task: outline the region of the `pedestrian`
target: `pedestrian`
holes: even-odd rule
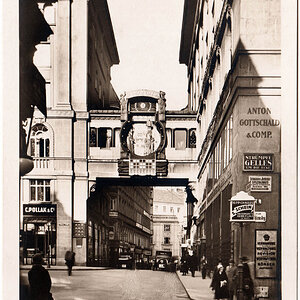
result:
[[[207,260],[205,256],[203,254],[203,256],[200,263],[201,263],[201,267],[202,279],[205,279],[206,278],[207,266]]]
[[[228,278],[228,284],[229,296],[229,300],[233,300],[233,298],[236,293],[235,293],[237,286],[237,275],[238,275],[237,271],[237,267],[236,267],[233,259],[230,259],[229,261],[229,265],[227,266],[225,271]]]
[[[181,271],[183,276],[187,275],[188,271],[188,264],[186,255],[184,255],[183,257],[182,255],[181,262]]]
[[[40,253],[33,255],[32,261],[33,265],[31,269],[28,273],[28,278],[30,287],[29,288],[29,299],[32,300],[53,300],[52,293],[50,292],[51,288],[51,279],[49,273],[42,265],[44,263],[43,258],[41,253]]]
[[[193,254],[189,256],[189,258],[188,262],[190,271],[191,271],[192,277],[195,277],[195,272],[197,268],[198,263],[197,260],[197,256]]]
[[[218,270],[214,273],[211,285],[213,291],[214,289],[215,293],[215,299],[226,299],[229,297],[228,284],[228,279],[225,271],[223,265],[219,264],[218,263],[217,269]]]
[[[66,251],[65,256],[65,262],[66,260],[65,264],[67,265],[68,269],[68,276],[71,276],[72,272],[72,267],[74,266],[75,262],[75,253],[72,251],[68,251],[70,250]]]
[[[243,281],[242,279],[243,284],[243,288],[244,300],[252,300],[254,296],[254,287],[253,280],[252,280],[249,267],[246,261],[244,261],[243,264]]]

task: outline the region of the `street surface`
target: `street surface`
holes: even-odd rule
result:
[[[110,269],[106,270],[93,270],[73,271],[72,276],[67,276],[67,270],[49,270],[52,282],[52,286],[51,291],[55,300],[102,300],[111,300],[115,299],[132,300],[148,300],[152,299],[156,300],[189,299],[187,294],[177,276],[176,273],[172,273],[160,271],[142,270],[127,270]],[[27,277],[28,270],[22,270],[21,275]]]

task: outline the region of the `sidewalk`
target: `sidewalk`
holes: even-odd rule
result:
[[[191,300],[209,300],[214,299],[214,292],[209,288],[211,281],[210,277],[206,277],[206,279],[202,279],[201,272],[197,271],[195,273],[195,277],[192,277],[190,271],[188,275],[184,276],[178,271],[177,270],[177,274],[179,278],[186,290]]]
[[[72,270],[80,271],[91,270],[104,270],[111,269],[111,267],[96,267],[78,266],[73,266]],[[57,265],[49,267],[48,269],[47,265],[43,265],[44,268],[48,270],[67,270],[67,266],[65,265],[57,266]],[[32,266],[33,265],[20,265],[20,270],[30,270]]]

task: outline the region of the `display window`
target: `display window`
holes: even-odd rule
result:
[[[44,222],[40,221],[34,222],[32,221],[24,222],[23,229],[21,232],[21,262],[24,264],[32,264],[32,257],[37,253],[41,253],[46,264],[49,265],[56,265],[56,223],[52,222]]]

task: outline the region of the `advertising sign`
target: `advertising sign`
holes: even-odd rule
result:
[[[255,248],[255,274],[257,278],[276,278],[277,260],[277,230],[261,230],[257,229],[255,239],[256,237]]]
[[[272,190],[272,185],[271,187],[272,181],[272,177],[270,176],[249,176],[249,191],[254,192],[271,192]]]
[[[46,203],[48,204],[24,204],[23,207],[23,215],[26,216],[56,216],[56,204],[50,204]]]
[[[253,200],[235,200],[230,202],[230,221],[233,222],[254,222],[255,220],[255,205]]]
[[[259,211],[255,211],[255,222],[266,222],[266,212]]]
[[[243,165],[243,170],[246,171],[273,171],[273,154],[244,154]]]

